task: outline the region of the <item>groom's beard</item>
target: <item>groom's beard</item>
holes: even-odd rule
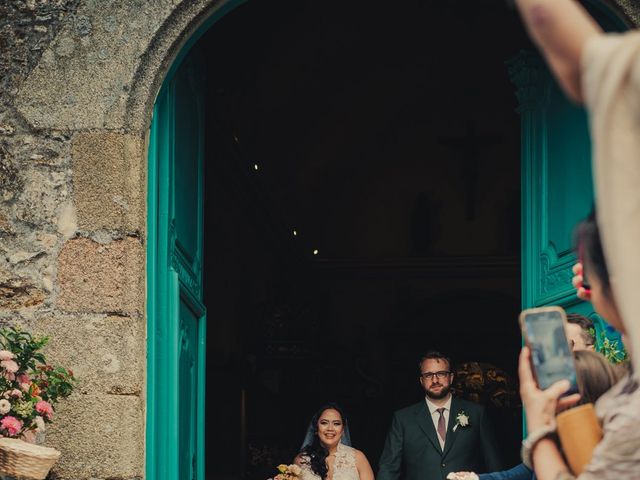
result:
[[[444,386],[437,392],[430,389],[438,385],[436,384],[426,390],[426,395],[430,398],[435,400],[439,400],[444,398],[448,396],[450,392],[451,388],[450,386]]]

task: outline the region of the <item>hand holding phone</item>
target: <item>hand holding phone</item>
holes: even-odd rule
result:
[[[578,392],[573,354],[566,336],[565,326],[566,322],[566,314],[561,307],[543,307],[524,310],[520,315],[520,324],[525,342],[530,350],[532,370],[539,388],[544,390],[560,380],[568,380],[571,388],[563,395],[568,395]]]
[[[580,245],[579,250],[579,262],[581,266],[582,283],[581,287],[585,290],[586,295],[591,295],[591,288],[586,275],[586,271],[584,257],[584,249],[583,245]]]
[[[576,294],[579,299],[586,301],[591,301],[591,290],[586,290],[583,285],[583,276],[582,274],[583,270],[583,266],[579,261],[572,267],[572,271],[574,275],[572,278],[572,284],[576,290]]]

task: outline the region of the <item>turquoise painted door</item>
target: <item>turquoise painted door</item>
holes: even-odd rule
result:
[[[550,305],[559,305],[571,312],[581,313],[593,318],[596,329],[597,342],[602,343],[604,336],[619,339],[593,311],[590,304],[578,300],[571,283],[573,266],[577,260],[573,250],[573,230],[576,224],[590,213],[593,203],[593,186],[591,172],[591,150],[586,112],[568,101],[555,82],[538,54],[531,52],[522,52],[509,63],[511,77],[516,86],[521,118],[522,238],[522,308]]]
[[[560,305],[568,311],[583,314],[593,319],[596,330],[597,348],[602,349],[604,343],[611,341],[621,345],[620,337],[593,311],[591,304],[579,301],[571,284],[573,265],[576,261],[572,239],[574,226],[589,214],[593,205],[593,181],[591,173],[591,147],[588,130],[588,119],[584,109],[576,106],[567,100],[538,54],[533,52],[523,52],[509,62],[509,72],[516,89],[521,118],[522,258],[522,308],[550,305]],[[624,31],[629,27],[600,0],[587,0],[583,3],[605,31]]]
[[[206,314],[202,296],[203,214],[203,138],[204,118],[202,85],[205,77],[199,66],[205,63],[193,51],[170,78],[166,80],[156,102],[150,138],[149,201],[149,306],[147,452],[147,479],[204,479],[204,395],[206,336]]]

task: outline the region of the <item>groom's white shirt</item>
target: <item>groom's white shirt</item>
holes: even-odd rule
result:
[[[452,395],[450,395],[446,403],[441,407],[439,407],[434,404],[425,396],[425,399],[437,434],[438,431],[438,423],[440,415],[437,411],[438,408],[445,408],[445,411],[443,413],[445,421],[445,425],[448,426],[449,418],[451,407],[452,399]],[[444,441],[438,433],[437,436],[441,447],[444,451]]]

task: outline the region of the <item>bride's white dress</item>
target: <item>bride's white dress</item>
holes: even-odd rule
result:
[[[337,448],[336,455],[333,464],[331,480],[359,480],[359,476],[356,464],[356,450],[353,448],[340,443]],[[301,467],[302,471],[301,480],[320,480],[321,477],[315,474],[311,469],[304,456],[302,458]]]

